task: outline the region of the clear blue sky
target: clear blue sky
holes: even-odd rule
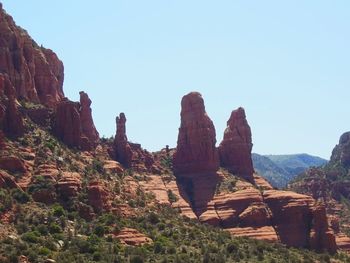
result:
[[[240,106],[244,107],[253,132],[254,152],[275,154],[304,152],[328,158],[340,135],[350,128],[350,1],[301,0],[291,1],[175,0],[107,0],[103,1],[75,0],[48,1],[44,0],[2,0],[4,7],[14,18],[17,24],[25,28],[38,43],[54,50],[65,63],[65,95],[76,101],[80,90],[87,91],[93,101],[92,107],[95,123],[101,135],[110,136],[115,133],[115,116],[120,112],[125,112],[127,117],[127,132],[130,140],[141,143],[148,150],[158,150],[166,145],[175,146],[180,119],[179,115],[181,97],[190,91],[200,91],[204,97],[208,114],[215,123],[218,143],[222,138],[224,129],[231,111]]]

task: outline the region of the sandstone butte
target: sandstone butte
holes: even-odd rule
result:
[[[250,128],[246,120],[244,110],[240,108],[231,114],[223,140],[218,149],[216,145],[216,133],[213,123],[206,113],[203,98],[199,93],[193,92],[183,97],[181,104],[181,122],[176,150],[173,157],[173,170],[176,178],[165,181],[155,174],[162,173],[162,167],[152,154],[141,148],[140,144],[131,143],[127,140],[124,114],[120,114],[116,120],[117,130],[114,142],[105,150],[100,144],[99,135],[94,125],[91,113],[91,101],[86,93],[80,92],[80,102],[74,102],[65,97],[63,90],[64,70],[63,64],[52,50],[41,47],[22,29],[16,25],[12,18],[5,12],[0,3],[0,131],[1,158],[0,163],[0,186],[28,190],[37,180],[45,180],[50,182],[53,188],[35,192],[33,199],[39,202],[52,203],[64,195],[65,199],[77,195],[82,185],[82,174],[62,169],[59,160],[55,162],[37,162],[38,152],[30,147],[20,148],[7,140],[4,136],[16,138],[26,133],[25,121],[29,119],[45,128],[50,124],[54,135],[67,145],[91,153],[80,153],[84,161],[76,166],[91,164],[91,156],[106,153],[107,164],[104,169],[117,169],[120,173],[125,168],[144,174],[148,179],[144,182],[137,182],[132,178],[124,177],[128,187],[124,194],[133,195],[137,187],[142,187],[147,192],[154,192],[156,198],[162,203],[180,209],[181,213],[191,218],[227,229],[231,234],[282,242],[289,246],[304,247],[320,250],[336,251],[335,237],[329,228],[323,206],[316,203],[311,197],[291,192],[274,190],[266,181],[253,173],[251,157],[252,142]],[[78,208],[80,215],[90,218],[101,211],[111,211],[118,208],[130,214],[127,207],[122,208],[114,203],[106,180],[97,179],[89,182],[87,190],[89,204],[93,207],[94,212],[82,205]],[[123,242],[139,243],[152,242],[134,229],[125,229],[118,235]],[[238,177],[233,191],[217,191],[220,185],[233,178],[229,171]],[[12,158],[10,146],[16,147],[18,158]],[[169,189],[176,196],[177,200],[168,200]],[[229,172],[219,170],[220,164],[227,168]],[[15,170],[17,174],[16,178],[11,175]],[[45,154],[51,156],[49,149]]]

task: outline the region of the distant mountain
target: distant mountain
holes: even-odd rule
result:
[[[274,186],[280,188],[284,187],[299,174],[302,173],[310,167],[318,167],[326,164],[327,160],[318,157],[305,154],[279,155],[260,155],[253,152],[252,157],[253,161],[255,170],[264,177]]]

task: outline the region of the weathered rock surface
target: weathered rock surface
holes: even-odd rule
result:
[[[121,174],[125,171],[124,170],[120,163],[112,160],[106,160],[104,163],[103,168],[105,172],[110,173],[114,173]]]
[[[206,113],[203,99],[200,93],[192,92],[182,98],[181,105],[181,124],[179,130],[176,152],[173,157],[173,166],[174,172],[177,177],[183,177],[194,178],[203,174],[211,174],[216,172],[219,167],[219,162],[218,153],[215,145],[216,143],[216,135],[213,123]]]
[[[136,229],[128,228],[123,228],[116,236],[120,241],[121,243],[132,246],[141,246],[145,244],[153,243],[152,239],[151,239],[138,231]]]
[[[75,147],[79,148],[83,150],[92,150],[96,145],[99,139],[99,135],[94,125],[92,118],[90,104],[91,106],[91,101],[86,93],[80,91],[80,103],[71,101],[64,97],[58,104],[56,109],[55,118],[54,131],[55,135],[61,139],[66,144],[71,147]]]
[[[57,185],[57,190],[60,196],[65,199],[68,199],[77,195],[81,188],[81,177],[79,173],[73,172],[63,172],[61,178],[58,180]]]
[[[7,75],[0,73],[0,128],[4,131],[7,136],[12,137],[16,137],[21,136],[24,132],[24,128],[23,119],[22,115],[19,110],[15,90]],[[1,72],[1,66],[0,71]]]
[[[273,242],[279,242],[278,237],[275,230],[272,226],[265,226],[261,227],[241,227],[231,228],[227,229],[232,235],[237,236],[254,238],[255,239],[268,241]]]
[[[15,88],[15,97],[21,100],[25,100],[36,103],[40,103],[52,108],[60,99],[64,97],[62,86],[63,86],[64,72],[63,65],[54,52],[48,49],[38,46],[32,38],[28,35],[26,31],[17,26],[11,17],[0,7],[0,72],[7,74],[10,82]]]
[[[88,200],[90,205],[94,208],[95,212],[101,212],[102,210],[109,211],[110,211],[111,207],[111,200],[110,193],[107,188],[103,183],[103,182],[98,181],[94,181],[89,184],[88,189]]]
[[[243,108],[239,108],[236,110],[232,111],[231,115],[227,123],[227,127],[225,131],[223,140],[220,144],[219,149],[219,153],[221,165],[226,168],[231,172],[253,183],[254,181],[253,175],[254,171],[252,159],[251,154],[253,144],[252,143],[252,139],[251,130],[246,118],[245,112]]]
[[[272,215],[274,224],[281,242],[291,246],[300,247],[311,247],[318,250],[327,249],[331,252],[334,253],[336,249],[334,235],[329,229],[326,216],[322,214],[324,207],[315,206],[314,199],[308,196],[286,191],[269,190],[264,192],[264,200],[270,208]]]
[[[14,188],[21,189],[19,185],[16,182],[14,177],[3,171],[0,171],[0,188]]]
[[[0,157],[0,169],[2,169],[12,173],[18,173],[16,172],[22,173],[26,172],[26,169],[25,164],[23,160],[15,156],[9,155],[11,156],[4,156]]]

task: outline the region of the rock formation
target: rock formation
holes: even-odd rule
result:
[[[104,210],[106,211],[110,211],[111,209],[111,198],[110,193],[105,185],[100,181],[91,181],[88,187],[88,197],[89,203],[93,208],[95,212],[100,212]]]
[[[96,145],[99,139],[99,135],[96,129],[92,118],[90,104],[91,106],[91,101],[86,93],[80,91],[80,103],[71,101],[66,98],[62,99],[57,105],[55,115],[54,134],[70,147],[75,147],[79,148],[83,150],[89,150],[93,149]]]
[[[250,182],[254,182],[253,175],[254,171],[251,154],[253,144],[252,143],[252,139],[251,130],[246,118],[245,112],[243,108],[239,108],[236,110],[232,111],[231,115],[227,123],[227,127],[225,131],[223,140],[220,144],[219,149],[219,153],[221,165],[226,168],[232,173],[242,177]]]
[[[81,125],[82,137],[82,143],[81,145],[83,149],[90,149],[95,147],[99,139],[99,134],[96,129],[93,120],[92,116],[91,103],[92,103],[87,93],[86,93],[82,91],[78,94],[80,94],[80,110],[79,108]]]
[[[218,153],[215,145],[216,143],[216,135],[213,123],[206,113],[203,99],[200,93],[192,92],[182,98],[181,105],[181,125],[180,125],[176,151],[173,157],[173,166],[175,175],[179,177],[186,177],[193,178],[201,175],[202,174],[211,174],[216,172],[219,167],[219,162]]]
[[[119,117],[116,117],[116,134],[114,142],[116,159],[118,161],[125,167],[127,168],[131,168],[132,162],[132,151],[130,145],[129,145],[126,133],[126,118],[124,113],[120,113]]]
[[[146,150],[142,149],[141,144],[133,143],[129,142],[127,138],[126,131],[126,118],[124,113],[120,113],[119,117],[116,117],[116,133],[113,146],[114,158],[119,162],[126,168],[128,169],[132,168],[134,171],[141,172],[146,172],[159,173],[161,168],[156,164],[152,154]]]
[[[350,132],[345,132],[340,138],[339,143],[334,149],[332,153],[331,159],[331,163],[335,163],[339,162],[342,166],[349,167],[350,167]]]
[[[48,49],[38,46],[32,38],[28,35],[26,31],[17,26],[11,17],[0,7],[0,72],[8,75],[9,80],[15,88],[15,97],[20,100],[25,100],[36,103],[40,103],[50,107],[52,107],[64,97],[63,88],[64,70],[63,65],[54,52]]]

